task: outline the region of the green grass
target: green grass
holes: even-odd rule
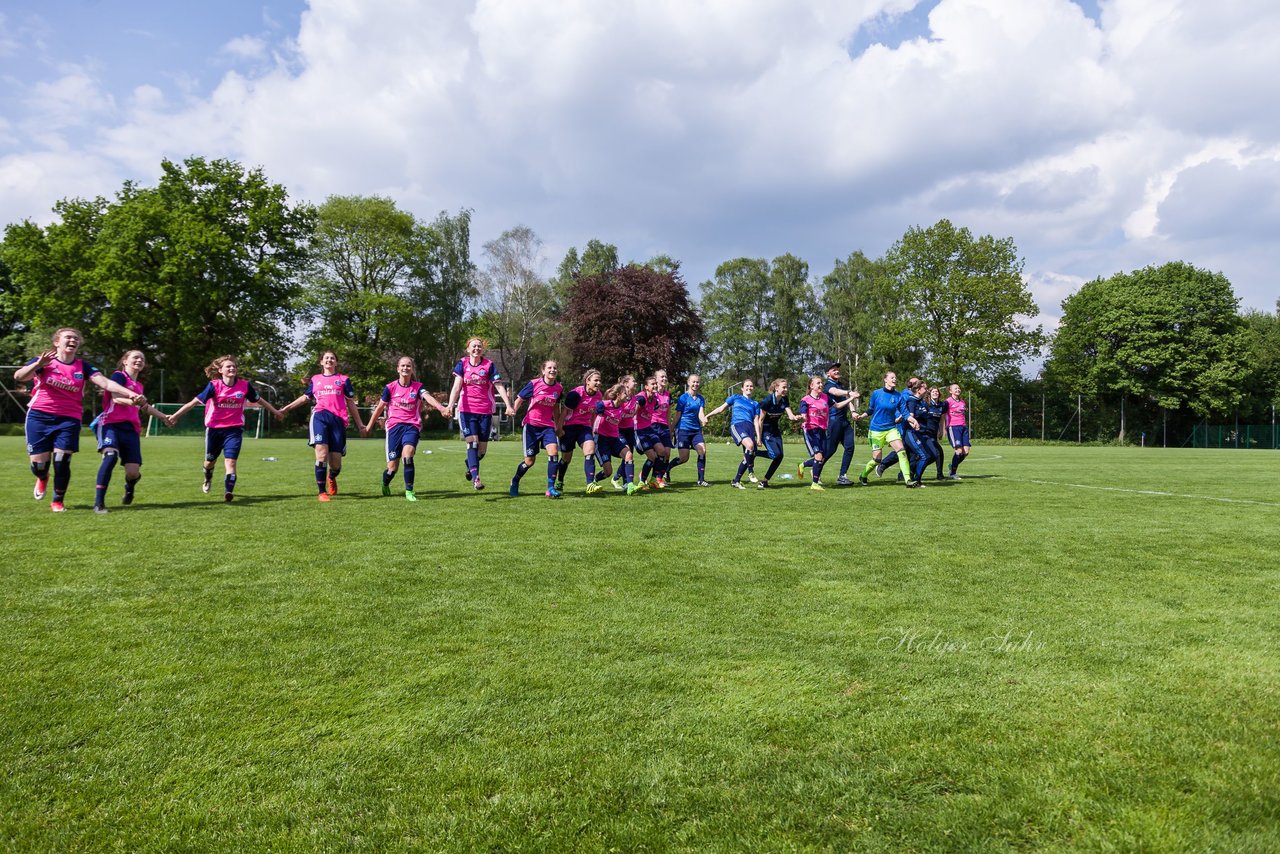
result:
[[[504,494],[518,452],[510,442],[493,445],[484,465],[490,489],[478,494],[463,482],[461,443],[432,441],[418,463],[419,503],[379,496],[380,441],[355,442],[334,503],[318,505],[303,441],[247,441],[235,504],[199,493],[199,440],[168,437],[144,442],[145,472],[134,507],[119,508],[120,473],[105,518],[90,513],[95,454],[78,456],[65,515],[33,501],[20,440],[0,438],[0,500],[6,508],[1,601],[0,843],[15,850],[445,849],[954,850],[1048,849],[1280,851],[1280,609],[1276,595],[1280,491],[1272,452],[980,446],[961,469],[964,482],[915,491],[888,482],[815,494],[793,480],[770,492],[728,490],[732,449],[712,446],[712,490],[692,487],[693,464],[678,470],[676,486],[659,494],[583,496],[577,462],[565,500],[541,497],[541,464],[526,477],[527,498]]]

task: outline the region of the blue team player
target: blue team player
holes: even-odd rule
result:
[[[667,471],[669,481],[672,470],[688,461],[690,449],[697,452],[697,485],[705,487],[711,484],[705,480],[706,450],[702,429],[707,421],[704,398],[700,393],[700,376],[692,373],[687,380],[686,391],[679,396],[675,405],[679,418],[676,431],[676,446],[678,450],[678,458],[669,464]]]
[[[770,392],[760,403],[763,419],[759,452],[771,461],[765,476],[758,484],[758,488],[766,488],[784,459],[784,447],[780,420],[784,414],[792,421],[803,420],[803,416],[798,415],[792,411],[788,395],[789,384],[786,379],[778,378],[770,384]]]
[[[940,386],[931,386],[925,395],[926,409],[926,419],[922,423],[922,439],[928,447],[933,456],[937,480],[945,479],[943,473],[943,459],[944,455],[940,443],[941,427],[944,410]]]
[[[903,418],[900,413],[901,393],[896,390],[896,372],[890,371],[884,375],[884,387],[872,392],[868,405],[869,426],[868,433],[872,456],[864,468],[859,480],[862,485],[868,485],[867,475],[874,469],[881,473],[891,459],[896,459],[904,478],[909,480],[911,475],[909,464],[905,456],[901,429]],[[884,446],[889,446],[895,456],[881,463]]]
[[[856,435],[853,424],[859,416],[853,406],[861,395],[856,391],[850,390],[843,383],[841,377],[841,363],[833,362],[828,365],[823,387],[828,399],[829,418],[825,459],[829,461],[833,459],[836,449],[843,446],[843,451],[837,485],[852,485],[847,474],[853,459]]]
[[[761,440],[763,414],[759,403],[753,400],[754,382],[748,378],[742,384],[742,393],[732,395],[721,405],[707,414],[708,419],[728,409],[730,413],[731,434],[734,442],[742,448],[743,459],[731,484],[734,488],[745,489],[741,479],[745,472],[752,483],[758,482],[753,470],[755,454]]]

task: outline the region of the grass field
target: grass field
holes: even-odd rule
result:
[[[484,463],[489,489],[477,495],[463,480],[461,443],[431,442],[418,464],[419,503],[378,494],[382,441],[355,442],[334,503],[317,504],[303,441],[247,441],[235,504],[199,493],[199,439],[149,439],[137,504],[120,509],[118,472],[107,517],[90,513],[96,454],[78,456],[65,515],[34,501],[20,439],[0,438],[0,501],[6,509],[2,590],[0,842],[24,850],[288,849],[943,850],[1049,849],[1280,851],[1280,458],[1273,452],[979,446],[955,483],[910,491],[885,481],[818,494],[791,480],[768,492],[727,489],[732,449],[711,447],[711,489],[693,488],[691,463],[662,494],[583,496],[576,462],[563,501],[540,496],[541,464],[526,477],[528,497],[505,495],[517,448],[497,443]]]

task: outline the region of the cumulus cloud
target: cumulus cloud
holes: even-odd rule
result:
[[[1028,279],[1043,309],[1054,310],[1067,289],[1098,275],[1172,259],[1197,236],[1215,235],[1212,253],[1252,305],[1275,302],[1257,259],[1271,251],[1261,234],[1275,222],[1263,196],[1275,187],[1276,113],[1280,9],[1236,0],[1210,5],[1191,0],[1111,0],[1093,18],[1070,0],[821,0],[801,5],[779,0],[526,3],[522,0],[447,3],[424,0],[314,0],[284,43],[261,34],[231,39],[220,52],[238,63],[208,95],[169,103],[155,86],[116,95],[97,88],[91,74],[64,73],[27,91],[27,115],[13,120],[28,133],[29,150],[13,152],[0,174],[0,217],[20,218],[39,189],[11,171],[15,163],[50,164],[58,156],[94,163],[108,179],[154,176],[161,158],[200,154],[241,158],[310,200],[336,193],[385,193],[427,218],[440,209],[475,208],[477,244],[520,221],[533,225],[553,253],[596,236],[618,243],[627,258],[669,251],[695,281],[709,277],[717,263],[739,254],[770,257],[789,250],[808,259],[817,277],[855,248],[877,255],[907,228],[947,216],[976,232],[1012,236],[1027,258]],[[73,151],[37,137],[31,121],[40,114],[56,129],[91,123],[94,129]],[[45,184],[50,205],[68,180]],[[1259,227],[1242,229],[1247,205]],[[893,34],[911,15],[913,31]]]

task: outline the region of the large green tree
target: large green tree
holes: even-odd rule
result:
[[[542,241],[529,227],[521,225],[503,232],[499,237],[484,244],[484,264],[479,271],[478,280],[483,323],[494,352],[491,357],[508,380],[515,384],[522,384],[536,372],[535,361],[545,358],[550,350],[552,323],[555,312],[555,297],[551,284],[539,273],[542,262]]]
[[[54,207],[59,220],[44,228],[27,221],[7,227],[0,256],[10,269],[21,312],[34,326],[47,328],[70,322],[84,327],[89,353],[108,361],[127,348],[142,348],[153,363],[167,369],[170,387],[185,397],[203,382],[202,368],[212,357],[229,351],[241,357],[248,373],[281,373],[289,351],[289,329],[295,316],[306,243],[314,223],[313,208],[290,204],[284,187],[271,183],[259,169],[247,170],[236,162],[192,157],[180,164],[164,160],[158,185],[144,188],[128,181],[112,200],[66,200]]]
[[[1230,282],[1220,273],[1213,273],[1180,261],[1092,280],[1064,301],[1061,325],[1053,339],[1045,371],[1046,379],[1079,394],[1139,398],[1171,410],[1187,407],[1199,417],[1228,413],[1241,400],[1249,340]]]
[[[1242,417],[1254,418],[1270,416],[1272,407],[1280,406],[1280,299],[1274,313],[1259,311],[1247,311],[1243,317],[1249,341],[1248,370],[1243,381],[1243,386],[1246,391],[1247,411],[1242,412]]]
[[[333,196],[318,207],[316,228],[309,249],[310,258],[302,304],[314,325],[306,341],[303,372],[308,372],[323,349],[335,349],[363,398],[374,394],[392,373],[394,358],[404,354],[414,358],[424,382],[441,387],[463,344],[462,322],[467,301],[474,295],[469,250],[469,210],[451,217],[442,212],[430,225],[399,209],[393,200],[381,197]]]
[[[770,298],[770,269],[766,259],[737,258],[717,265],[714,279],[703,283],[700,309],[707,336],[706,353],[715,373],[730,375],[739,379],[746,375],[760,379],[764,372]]]
[[[974,237],[967,228],[958,228],[945,218],[927,229],[913,227],[886,252],[885,265],[894,279],[904,317],[892,326],[899,346],[918,347],[925,354],[926,366],[938,381],[989,378],[1037,354],[1044,342],[1043,328],[1025,326],[1039,311],[1022,277],[1023,263],[1011,238]]]
[[[893,325],[906,316],[898,294],[897,284],[882,260],[869,258],[861,251],[854,251],[845,259],[837,260],[831,272],[821,280],[821,311],[818,315],[816,349],[824,359],[844,362],[845,375],[853,386],[864,389],[878,386],[884,371],[890,369],[903,373],[917,372],[922,365],[922,352],[893,333]]]

